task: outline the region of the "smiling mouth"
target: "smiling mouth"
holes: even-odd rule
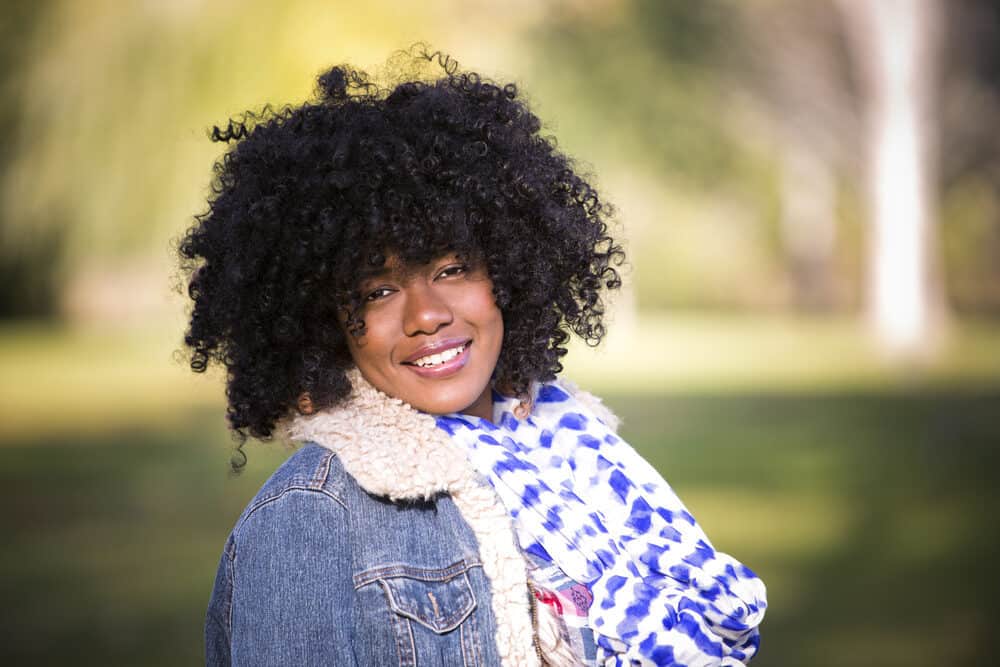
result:
[[[466,342],[461,345],[433,354],[422,357],[411,362],[406,362],[407,364],[421,368],[434,368],[445,364],[461,355],[468,347],[471,342]]]

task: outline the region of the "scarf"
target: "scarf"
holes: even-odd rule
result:
[[[522,549],[559,567],[570,578],[587,586],[594,597],[587,618],[597,644],[600,665],[738,665],[753,657],[759,642],[758,626],[766,608],[764,584],[751,570],[715,548],[665,480],[600,418],[564,385],[553,383],[535,386],[531,414],[522,420],[514,416],[518,401],[494,394],[494,421],[460,414],[438,416],[435,424],[465,449],[474,468],[489,480],[510,515]]]

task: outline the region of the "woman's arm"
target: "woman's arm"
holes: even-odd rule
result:
[[[352,579],[346,510],[336,499],[320,490],[292,488],[254,508],[235,531],[231,567],[233,586],[231,616],[231,656],[233,665],[355,665],[352,641],[355,599]]]

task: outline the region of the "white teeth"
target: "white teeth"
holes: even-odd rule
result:
[[[465,348],[467,344],[461,346],[449,349],[439,353],[426,356],[411,362],[415,365],[422,367],[426,367],[435,366],[450,360],[458,356]]]

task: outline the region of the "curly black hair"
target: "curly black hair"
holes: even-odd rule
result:
[[[363,333],[358,279],[392,255],[406,264],[423,264],[450,252],[482,263],[488,271],[504,321],[504,340],[494,376],[496,386],[519,396],[533,381],[551,380],[560,370],[569,330],[595,345],[604,337],[602,288],[619,288],[623,248],[608,235],[610,208],[548,137],[540,135],[541,123],[522,101],[514,84],[501,85],[464,70],[445,55],[424,52],[410,57],[432,63],[438,77],[381,87],[363,72],[341,65],[320,75],[317,98],[300,106],[246,113],[211,132],[212,140],[234,144],[217,163],[207,212],[197,216],[179,243],[181,266],[193,304],[186,338],[192,370],[202,373],[213,360],[227,370],[228,422],[242,444],[248,436],[270,439],[278,421],[292,412],[305,392],[316,409],[333,406],[352,389],[345,373],[352,365],[344,336]],[[337,313],[350,313],[346,332]]]

